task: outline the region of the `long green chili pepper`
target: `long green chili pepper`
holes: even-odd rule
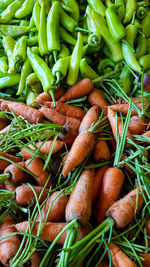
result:
[[[99,76],[88,64],[86,59],[84,57],[80,62],[80,71],[82,75],[83,78],[86,77],[92,80],[98,78]]]
[[[33,20],[35,25],[37,29],[38,30],[39,30],[39,26],[40,20],[39,22],[40,15],[40,11],[41,7],[40,6],[39,1],[35,1],[37,2],[34,4],[32,15]]]
[[[146,16],[148,9],[147,8],[143,6],[139,6],[137,9],[137,18],[140,19],[144,19],[145,15]]]
[[[116,68],[115,67],[115,63],[109,58],[105,58],[101,60],[100,61],[97,67],[97,69],[98,73],[102,73],[102,70],[108,67]]]
[[[26,79],[26,86],[29,88],[36,83],[40,81],[39,80],[35,73],[33,71],[31,74],[30,73]]]
[[[126,8],[125,17],[123,23],[126,24],[130,22],[133,16],[133,14],[136,10],[137,6],[137,4],[136,0],[127,0],[126,3]]]
[[[147,40],[147,53],[150,53],[150,37],[148,37]]]
[[[123,41],[122,44],[122,50],[125,61],[130,68],[135,71],[141,73],[141,71],[142,67],[139,64],[134,53],[133,49],[130,44],[126,41]]]
[[[4,10],[15,0],[1,0],[0,3],[0,10]]]
[[[70,55],[70,52],[68,48],[65,44],[61,44],[61,49],[57,57],[58,59],[64,57],[66,57]]]
[[[44,2],[42,3],[41,4],[40,19],[40,21],[38,35],[39,50],[41,55],[42,56],[46,54],[48,54],[47,38],[46,24],[47,20],[46,15],[46,10]]]
[[[16,73],[18,74],[7,75],[5,76],[6,77],[0,78],[0,89],[13,86],[18,84],[20,80],[20,74]]]
[[[95,11],[94,11],[88,6],[87,5],[86,14],[87,24],[88,28],[91,32],[92,34],[89,35],[88,41],[88,45],[91,46],[95,47],[99,46],[100,43],[102,38],[101,37],[100,33],[99,32],[99,24],[98,24],[96,19],[95,18]]]
[[[1,57],[0,58],[0,71],[4,73],[7,73],[8,69],[8,64],[7,57],[5,56]]]
[[[145,70],[150,68],[150,54],[147,54],[145,55],[141,57],[140,56],[139,63],[144,69]]]
[[[26,96],[26,105],[29,106],[35,106],[33,104],[36,98],[37,98],[37,94],[31,90],[28,89],[28,92]]]
[[[0,23],[7,23],[13,18],[15,13],[21,6],[23,2],[23,0],[16,0],[10,4],[0,15]]]
[[[70,35],[70,33],[66,31],[63,27],[60,26],[59,31],[60,29],[60,36],[61,40],[63,40],[65,42],[70,44],[71,45],[75,45],[77,41],[74,37]]]
[[[17,91],[16,95],[21,95],[25,88],[25,85],[26,79],[31,72],[32,72],[32,68],[30,62],[28,58],[26,58],[26,59],[21,70],[21,75],[18,87],[18,91]]]
[[[103,16],[105,16],[106,7],[105,6],[101,0],[87,0],[88,3],[90,7],[98,13]]]
[[[27,53],[28,57],[30,61],[32,67],[35,73],[42,84],[44,92],[45,91],[50,93],[55,104],[54,94],[53,90],[55,81],[53,74],[52,74],[50,69],[44,60],[40,57],[32,52],[30,48],[28,46]]]
[[[56,84],[58,84],[62,78],[63,79],[67,74],[71,58],[71,56],[67,56],[69,57],[63,57],[58,60],[57,61],[54,65],[52,70],[52,74],[56,77]]]
[[[16,72],[19,72],[20,71],[24,61],[25,61],[26,57],[27,42],[28,38],[27,36],[22,36],[16,43],[14,47],[13,56],[14,61],[14,65]]]
[[[129,94],[130,92],[133,80],[133,76],[132,76],[131,72],[126,65],[125,65],[122,70],[120,76],[120,82],[119,80],[121,87],[126,94]]]
[[[136,57],[136,58],[140,58],[142,56],[146,54],[147,50],[148,42],[147,38],[140,35],[137,39],[137,40],[136,55],[135,53]]]
[[[65,7],[68,7],[70,10],[71,11],[67,10],[70,12],[70,16],[73,17],[77,22],[79,19],[79,14],[80,16],[79,12],[79,8],[78,4],[76,0],[62,0],[61,3],[62,1],[62,5],[65,10]]]
[[[28,15],[32,12],[34,4],[34,0],[25,0],[22,5],[21,8],[16,11],[15,16],[16,18],[20,19]]]
[[[148,11],[141,24],[142,24],[142,31],[143,33],[146,37],[150,37],[150,11]]]
[[[0,31],[3,35],[8,36],[17,37],[21,35],[23,35],[29,32],[30,29],[28,28],[30,27],[24,26],[8,25],[0,25]]]
[[[125,5],[123,0],[115,0],[115,4],[120,4],[120,6],[117,11],[119,17],[121,21],[124,19],[125,13]]]
[[[134,12],[133,18],[131,24],[128,24],[126,28],[126,39],[129,44],[133,47],[134,47],[134,43],[139,29],[139,25],[136,23],[135,22],[135,14]]]
[[[46,12],[47,16],[48,15],[51,5],[51,1],[49,0],[38,0],[40,4],[40,6],[43,2],[45,4]]]
[[[22,26],[29,26],[29,21],[25,20],[21,20],[19,25]]]
[[[124,27],[121,22],[119,17],[116,12],[117,10],[120,6],[120,4],[113,4],[107,8],[106,11],[106,18],[108,27],[111,34],[114,40],[117,41],[121,40],[126,34],[125,28]]]
[[[53,3],[50,9],[47,19],[47,37],[48,49],[49,51],[54,53],[54,56],[56,62],[56,55],[58,51],[60,51],[61,46],[60,45],[59,23],[60,5],[59,1],[57,1]]]
[[[69,68],[67,79],[67,84],[72,86],[73,85],[76,83],[78,75],[79,70],[79,66],[82,56],[83,43],[82,39],[82,35],[79,31],[78,34],[78,38],[72,54]]]
[[[36,35],[32,37],[27,40],[27,45],[29,46],[33,46],[37,44],[38,42],[38,35]]]
[[[5,38],[4,36],[2,41],[5,52],[7,54],[8,62],[8,73],[13,74],[15,72],[14,65],[13,56],[13,52],[15,45],[15,40],[10,36],[6,36]]]

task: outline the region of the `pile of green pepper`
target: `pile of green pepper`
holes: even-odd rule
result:
[[[63,0],[59,1],[49,0],[0,0],[0,82],[1,96],[9,95],[13,97],[20,96],[24,96],[24,100],[28,105],[32,104],[37,95],[43,91],[50,93],[55,103],[54,90],[61,85],[65,87],[71,86],[83,78],[87,77],[93,80],[104,74],[116,69],[120,70],[118,81],[125,93],[129,94],[132,84],[134,72],[140,73],[143,71],[150,74],[150,5],[149,0],[140,1],[132,0],[104,0]]]

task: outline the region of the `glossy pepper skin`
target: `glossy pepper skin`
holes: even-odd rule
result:
[[[36,35],[32,37],[27,40],[27,45],[29,46],[33,46],[37,44],[38,42],[38,35]]]
[[[5,56],[1,57],[0,58],[0,71],[4,73],[7,73],[8,69],[8,66],[7,57]]]
[[[74,20],[78,21],[79,19],[80,14],[79,13],[79,8],[78,4],[76,0],[62,0],[62,5],[63,7],[63,3],[66,7],[69,7],[70,11],[68,10],[70,14],[70,15]],[[65,7],[64,8],[65,10]]]
[[[60,5],[60,24],[67,30],[71,32],[73,32],[77,26],[78,24],[78,22],[68,15]]]
[[[60,80],[64,78],[67,74],[67,73],[69,66],[71,58],[71,56],[67,56],[69,57],[63,57],[58,60],[57,61],[54,65],[52,70],[52,74],[57,78],[56,83],[57,85],[60,81]]]
[[[101,60],[100,59],[99,65],[98,63],[97,69],[99,73],[103,73],[103,70],[108,67],[115,68],[115,63],[109,58],[105,58]]]
[[[142,23],[142,30],[143,34],[147,37],[150,37],[150,11],[148,11],[146,15],[142,21],[141,25]]]
[[[1,0],[0,3],[0,10],[4,10],[15,0]]]
[[[77,40],[67,31],[62,27],[60,26],[59,30],[60,28],[60,36],[61,40],[63,40],[65,42],[70,44],[71,45],[75,45]]]
[[[85,77],[90,79],[92,80],[98,78],[99,76],[88,64],[86,59],[84,57],[80,62],[80,71],[81,73],[83,78],[85,78]]]
[[[119,15],[118,17],[116,10],[117,12],[117,10],[120,6],[120,4],[113,4],[109,6],[106,10],[106,19],[109,30],[112,36],[115,41],[120,41],[126,34],[126,33],[125,29],[120,20]]]
[[[88,6],[87,5],[86,13],[86,17],[88,29],[92,32],[91,33],[88,38],[88,45],[94,47],[100,46],[99,45],[101,41],[101,36],[99,32],[99,25],[98,25],[96,20],[95,17],[95,11],[93,10]]]
[[[70,54],[70,52],[68,48],[65,44],[61,44],[61,49],[57,57],[58,59],[64,57],[68,57]]]
[[[139,63],[144,69],[145,70],[149,69],[150,67],[150,54],[147,54],[145,55],[141,57],[140,56]]]
[[[22,65],[26,58],[27,41],[28,37],[26,36],[22,36],[16,43],[14,47],[13,56],[14,63],[14,67],[17,73],[18,72],[21,70]]]
[[[7,24],[5,25],[1,24],[0,27],[0,32],[5,36],[17,37],[21,35],[23,35],[29,32],[29,27],[25,26],[8,25]]]
[[[22,5],[21,8],[16,11],[15,16],[16,18],[20,19],[27,16],[28,15],[32,12],[34,4],[34,0],[25,0]]]
[[[23,2],[22,0],[16,0],[10,4],[0,15],[0,23],[7,23],[13,18],[15,13],[21,6]]]
[[[15,45],[15,40],[10,36],[6,36],[5,38],[4,36],[2,41],[5,52],[7,54],[8,62],[8,73],[12,74],[15,73],[14,65],[13,56],[13,52]]]
[[[20,74],[16,73],[18,74],[7,75],[4,77],[0,78],[0,89],[13,86],[18,84],[20,79]]]
[[[120,6],[117,11],[119,17],[121,21],[124,19],[125,13],[125,5],[123,0],[115,0],[115,4],[120,4]]]
[[[28,58],[26,58],[26,59],[21,70],[21,76],[19,82],[18,89],[16,95],[21,95],[25,88],[26,79],[31,72],[32,72],[32,68],[30,62]]]
[[[37,29],[38,31],[39,29],[40,20],[39,22],[40,15],[40,12],[41,8],[39,2],[40,1],[36,1],[36,3],[34,5],[32,13],[32,17],[35,25]]]
[[[147,51],[148,41],[146,37],[140,36],[137,38],[137,44],[136,51],[135,56],[136,54],[136,58],[140,58],[141,56],[145,55]]]
[[[130,22],[132,18],[133,14],[136,10],[137,6],[137,4],[136,0],[127,0],[126,2],[126,6],[125,17],[123,23],[126,24]]]
[[[120,76],[120,82],[119,80],[121,87],[126,94],[129,94],[130,92],[133,80],[132,74],[131,73],[127,66],[125,65],[122,70]]]
[[[129,44],[133,47],[134,47],[134,43],[138,32],[138,28],[139,29],[137,24],[128,24],[126,28],[126,39]]]
[[[82,35],[79,31],[78,33],[78,38],[75,46],[71,56],[71,60],[70,62],[68,74],[67,79],[67,84],[71,86],[75,84],[77,80],[79,69],[80,59],[81,61],[82,55],[83,43],[82,36]]]
[[[46,23],[47,23],[46,12],[46,8],[44,2],[41,3],[40,18],[39,28],[38,35],[39,51],[41,55],[42,56],[49,53],[48,51],[47,38]]]
[[[100,0],[87,0],[88,3],[90,7],[102,16],[104,17],[105,15],[106,8],[102,1]]]
[[[139,6],[137,9],[137,18],[140,19],[144,19],[145,15],[146,16],[148,9],[147,8],[143,6]]]

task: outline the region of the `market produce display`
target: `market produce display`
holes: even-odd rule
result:
[[[65,267],[95,267],[110,266],[121,267],[138,266],[150,267],[150,154],[150,94],[150,0],[139,1],[133,0],[37,0],[0,0],[0,212],[0,266]]]

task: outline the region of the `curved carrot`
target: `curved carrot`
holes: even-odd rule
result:
[[[5,133],[7,133],[9,131],[10,127],[10,125],[7,126],[1,130],[0,131],[0,138],[3,138]]]
[[[7,190],[11,192],[14,192],[16,190],[17,186],[16,186],[10,182],[11,183],[5,183],[5,190]]]
[[[54,222],[58,222],[62,220],[64,218],[65,214],[65,209],[68,201],[68,197],[63,193],[61,193],[55,200],[55,198],[59,192],[57,191],[55,191],[48,199],[45,204],[42,208],[41,213],[42,217],[42,221],[46,220],[45,219],[50,206],[52,205],[47,221]],[[36,220],[37,221],[39,221],[40,220],[40,216],[38,216]]]
[[[36,181],[40,186],[44,186],[47,181],[48,178],[50,174],[49,173],[47,170],[43,170],[44,166],[44,164],[40,158],[36,157],[30,162],[32,163],[28,164],[30,160],[30,159],[26,161],[26,169],[33,173],[35,176],[34,178]],[[52,185],[52,181],[50,179],[47,186],[48,187]]]
[[[80,125],[79,130],[78,132],[80,133],[84,131],[87,131],[90,127],[91,125],[96,123],[98,121],[98,117],[99,107],[95,105],[91,107],[87,112],[82,120]]]
[[[39,267],[42,260],[42,258],[38,252],[37,254],[36,250],[31,256],[29,260],[31,261],[31,267]]]
[[[117,200],[120,194],[121,189],[124,181],[124,174],[120,169],[116,168],[108,168],[105,172],[103,176],[102,182],[100,187],[99,198],[97,204],[97,209],[96,216],[98,223],[100,223],[104,220],[106,212],[113,202]]]
[[[106,215],[107,217],[111,217],[114,219],[117,228],[122,228],[124,227],[131,221],[135,214],[137,214],[139,210],[142,206],[144,201],[142,194],[140,190],[135,189],[130,192],[123,198],[117,201],[109,207],[108,212],[107,210]]]
[[[86,132],[81,132],[76,138],[73,144],[65,162],[63,168],[62,172],[63,176],[66,176],[72,169],[80,164],[86,157],[92,149],[94,145],[95,139],[95,138],[94,134],[88,131],[84,131]]]
[[[0,131],[5,128],[8,124],[6,120],[4,118],[0,117]]]
[[[36,99],[35,102],[39,104],[42,104],[46,101],[52,101],[52,99],[51,94],[44,92],[40,94],[39,94]],[[54,90],[54,94],[55,100],[59,100],[62,95],[64,94],[64,90],[62,88],[58,88],[55,92]]]
[[[144,260],[143,262],[142,260],[142,266],[145,267],[149,267],[150,265],[150,253],[139,253],[139,256],[145,259]]]
[[[64,102],[74,99],[80,98],[87,95],[88,94],[92,91],[94,87],[92,81],[90,79],[86,78],[83,79],[69,89],[67,91],[59,100],[59,101]]]
[[[67,125],[76,131],[77,131],[80,125],[80,120],[77,119],[72,117],[69,117],[54,110],[43,106],[40,110],[46,118],[53,122],[53,123],[63,125]]]
[[[10,174],[10,178],[9,179],[11,182],[12,183],[15,185],[17,185],[21,183],[26,181],[29,177],[29,174],[28,173],[24,171],[20,168],[14,164],[10,164],[4,171],[4,173],[8,173]],[[21,167],[25,168],[26,166],[25,162],[20,162],[16,164],[19,165]]]
[[[108,104],[101,94],[100,93],[99,91],[95,90],[93,90],[88,96],[88,101],[91,105],[95,105],[99,106],[99,107],[102,111],[103,109],[106,114],[107,112],[107,108]]]
[[[143,134],[145,130],[148,124],[149,123],[145,120],[137,116],[132,116],[130,119],[128,129],[129,130],[131,134],[138,135],[142,134],[142,132]]]
[[[146,131],[146,132],[141,135],[143,136],[150,137],[150,130],[148,131]]]
[[[87,224],[89,220],[91,215],[92,199],[92,191],[93,183],[94,171],[91,169],[87,170],[84,170],[81,174],[70,196],[68,203],[66,207],[65,217],[67,222],[71,221],[74,219],[76,219],[83,225]]]
[[[104,166],[98,169],[94,175],[93,189],[92,192],[92,203],[94,203],[98,196],[101,184],[102,179],[105,172],[109,167],[110,166],[105,165],[107,166]]]
[[[10,266],[9,263],[10,259],[16,254],[20,246],[20,241],[17,235],[13,235],[0,241],[0,260],[4,266]],[[16,232],[16,230],[14,226],[15,223],[13,219],[9,214],[0,225],[0,238],[4,237],[8,235]]]
[[[59,138],[67,145],[69,146],[72,145],[75,140],[75,139],[77,136],[77,135],[76,131],[75,131],[67,125],[64,125],[62,130],[61,130],[59,134]]]
[[[100,160],[101,159],[109,160],[111,155],[110,156],[110,151],[106,141],[104,140],[100,140],[98,141],[97,141],[96,145],[95,145],[93,153],[94,159],[96,162]]]
[[[8,159],[16,163],[21,161],[21,159],[22,158],[18,157],[2,152],[1,150],[0,152],[0,157],[2,157],[6,158],[6,160],[3,159],[0,159],[0,170],[4,170],[5,168],[11,164],[11,162],[7,161],[7,159]]]

